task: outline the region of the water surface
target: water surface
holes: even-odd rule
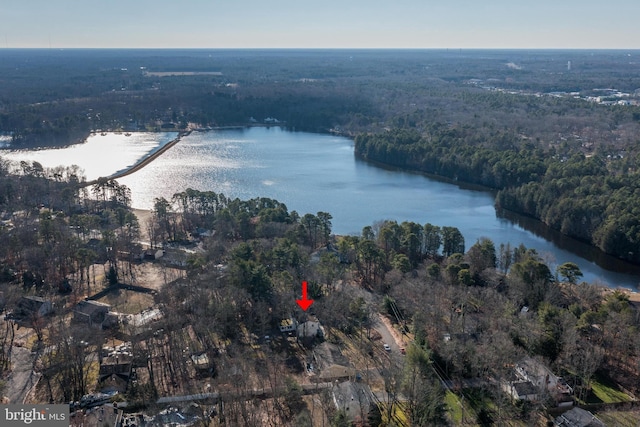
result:
[[[176,137],[178,133],[144,133],[140,132],[129,135],[113,133],[103,134],[93,134],[83,143],[61,148],[54,148],[35,150],[6,150],[0,151],[0,156],[9,160],[16,161],[26,160],[30,162],[35,161],[46,167],[51,167],[77,165],[82,169],[88,181],[101,177],[107,177],[115,173],[131,167]],[[0,148],[3,140],[0,137]]]
[[[118,181],[131,189],[133,207],[151,209],[156,196],[171,199],[172,195],[190,187],[201,191],[209,190],[237,198],[268,197],[276,199],[302,214],[324,211],[333,215],[333,229],[336,234],[359,234],[364,226],[386,219],[459,227],[469,248],[480,236],[492,239],[498,248],[500,243],[523,244],[539,251],[552,266],[571,261],[579,265],[587,281],[635,289],[640,280],[640,268],[605,255],[591,247],[551,231],[538,222],[512,215],[507,218],[497,217],[494,207],[494,196],[489,192],[470,189],[416,174],[377,167],[354,158],[353,141],[338,136],[291,132],[278,128],[256,128],[192,133],[144,168]],[[176,133],[159,134],[141,133],[126,137],[122,135],[92,135],[87,143],[62,149],[20,152],[4,152],[0,154],[14,160],[25,158],[38,161],[48,167],[77,164],[85,170],[88,179],[111,175],[134,164],[175,137]]]
[[[494,196],[488,192],[467,189],[417,174],[380,168],[356,159],[353,153],[353,141],[337,136],[290,132],[277,128],[258,128],[192,133],[144,169],[118,180],[131,188],[134,207],[151,208],[155,197],[161,196],[170,199],[173,194],[189,187],[200,190],[209,190],[244,199],[255,197],[270,197],[286,203],[289,209],[302,213],[331,212],[334,232],[338,234],[360,233],[362,227],[384,219],[390,219],[459,227],[469,247],[481,237],[490,237],[497,245],[509,242],[513,247],[522,243],[539,251],[552,266],[571,261],[579,265],[587,282],[600,281],[611,286],[622,286],[634,289],[640,280],[640,268],[605,255],[591,247],[564,236],[527,225],[527,221],[497,217],[494,207]],[[596,261],[609,269],[600,268]]]

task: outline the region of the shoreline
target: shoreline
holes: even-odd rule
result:
[[[275,125],[267,124],[253,124],[248,126],[244,125],[211,127],[205,128],[194,128],[183,131],[179,131],[175,139],[170,141],[161,147],[153,151],[132,166],[116,172],[110,176],[97,178],[80,184],[81,187],[87,187],[104,180],[116,180],[134,173],[148,165],[178,143],[184,137],[189,135],[193,132],[207,132],[219,130],[243,129],[249,127],[272,127]]]

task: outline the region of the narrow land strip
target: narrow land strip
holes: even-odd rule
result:
[[[132,167],[116,173],[106,178],[103,177],[90,181],[81,184],[82,187],[90,186],[107,179],[110,180],[125,177],[142,169],[175,145],[185,136],[189,135],[192,131],[184,131],[179,133],[177,137],[134,165]]]

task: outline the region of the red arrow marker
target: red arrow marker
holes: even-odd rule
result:
[[[303,311],[305,311],[313,304],[314,300],[310,299],[308,299],[307,290],[307,282],[303,280],[302,285],[302,299],[296,300],[297,304],[301,307]]]

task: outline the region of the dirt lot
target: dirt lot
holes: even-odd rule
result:
[[[163,286],[176,280],[184,276],[185,272],[179,269],[164,266],[160,264],[149,262],[144,262],[135,266],[135,285],[144,287],[160,291]]]

